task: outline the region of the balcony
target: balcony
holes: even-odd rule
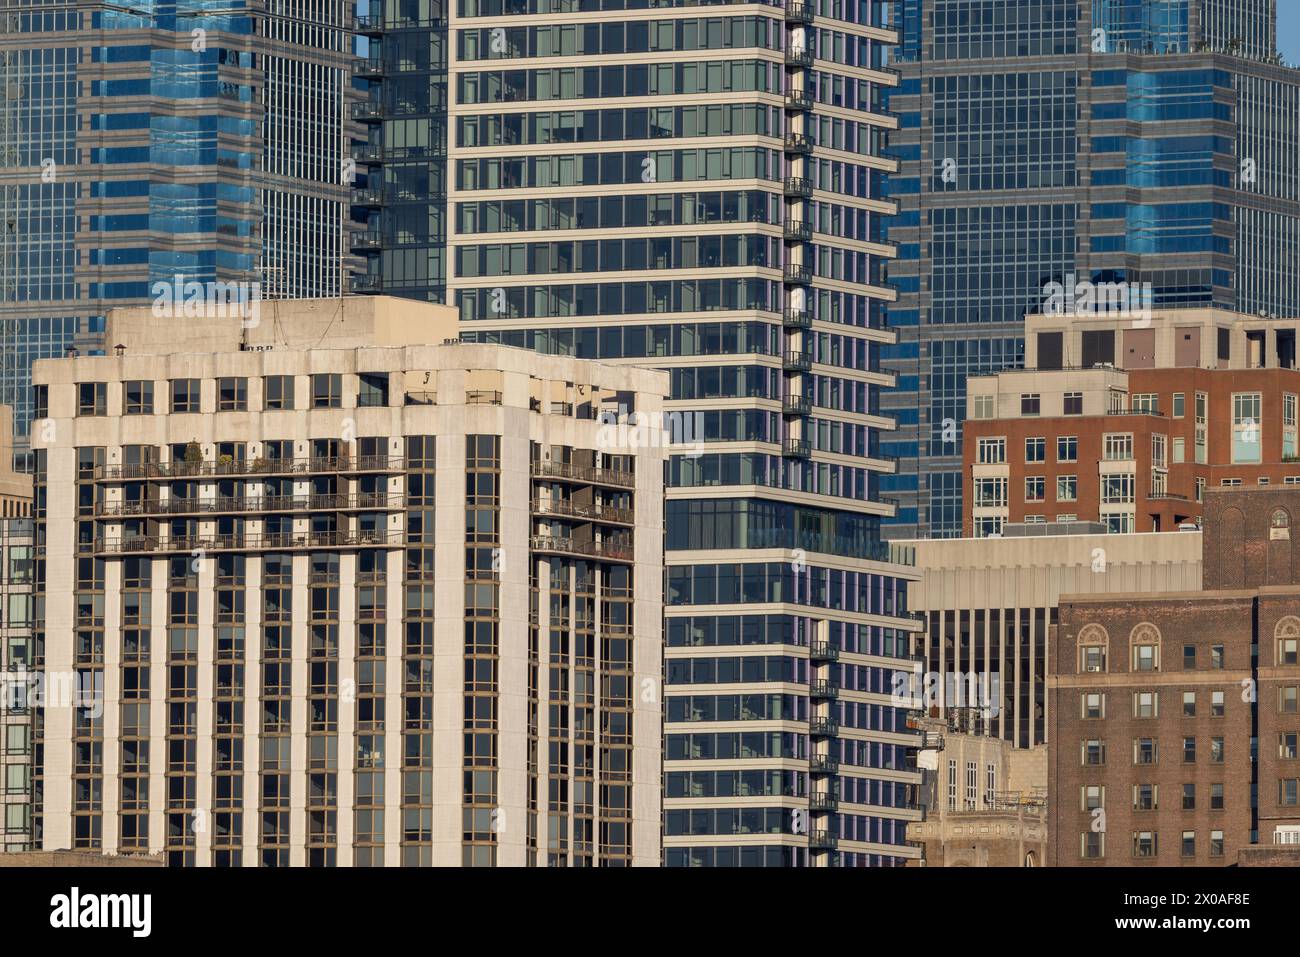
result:
[[[374,78],[381,77],[385,73],[382,57],[372,56],[358,59],[354,62],[354,75],[360,77],[370,77]]]
[[[809,723],[809,734],[815,737],[833,737],[837,735],[840,727],[839,722],[832,718],[826,717],[813,717]]]
[[[809,795],[809,810],[815,812],[826,812],[836,810],[839,806],[839,801],[837,795],[829,792],[815,792]]]
[[[826,700],[838,698],[840,689],[838,686],[825,679],[817,679],[812,682],[810,686],[810,697],[817,699],[824,699]]]
[[[813,185],[810,179],[800,177],[785,177],[783,184],[783,190],[785,198],[810,198],[813,193]]]
[[[792,2],[785,6],[785,19],[786,23],[808,25],[813,22],[813,7],[811,3]]]
[[[819,850],[830,850],[837,847],[837,837],[825,830],[818,830],[810,833],[809,838],[809,848]]]
[[[838,773],[839,768],[839,761],[829,755],[813,754],[809,760],[809,770],[811,774],[825,775]]]
[[[383,108],[381,104],[371,99],[351,103],[350,112],[352,120],[368,123],[377,123],[383,120]]]
[[[814,106],[814,102],[810,94],[805,91],[793,91],[786,94],[785,101],[785,108],[787,112],[807,112],[812,110]]]
[[[372,36],[381,35],[384,31],[381,15],[374,13],[358,14],[353,17],[352,24],[353,32],[363,35]]]
[[[384,205],[385,197],[383,189],[366,188],[352,190],[350,200],[352,205],[367,207],[379,207]]]
[[[377,231],[352,231],[350,235],[350,248],[355,251],[371,251],[381,249],[383,244],[383,235]]]
[[[920,737],[918,744],[919,750],[929,750],[940,751],[944,750],[945,744],[945,738],[941,733],[925,732]]]
[[[812,66],[814,58],[812,52],[806,49],[790,49],[785,52],[785,62],[787,67],[807,68]]]
[[[813,234],[813,229],[810,223],[802,221],[787,221],[784,225],[784,237],[786,241],[793,242],[802,242],[811,241]]]
[[[630,489],[635,487],[635,477],[632,473],[616,470],[558,462],[537,461],[532,464],[533,476],[539,478],[557,479],[582,484],[604,485]]]
[[[799,395],[787,395],[783,401],[782,413],[787,417],[800,417],[809,415],[811,411],[811,402],[807,397]]]
[[[382,165],[384,161],[384,151],[382,146],[367,144],[363,144],[352,147],[351,156],[357,163],[371,166]]]
[[[792,133],[786,136],[785,145],[785,153],[789,155],[807,155],[812,153],[814,146],[812,138],[806,134],[798,133]]]
[[[381,292],[383,287],[382,275],[368,273],[361,273],[350,275],[350,290],[355,293],[361,293],[372,294]]]
[[[811,328],[813,318],[810,310],[804,309],[800,309],[786,308],[783,313],[783,326],[787,328],[800,329],[807,329]]]
[[[634,525],[634,514],[631,509],[617,508],[597,503],[577,503],[563,498],[549,501],[534,500],[532,504],[533,514],[560,516],[605,524]]]
[[[838,660],[840,651],[839,647],[827,642],[815,642],[809,645],[809,656],[812,661],[833,661]]]
[[[784,444],[784,456],[787,457],[801,459],[808,459],[811,455],[811,445],[808,440],[800,439],[787,439]]]
[[[300,533],[162,536],[133,536],[114,539],[96,539],[79,547],[79,551],[97,554],[154,554],[174,552],[191,553],[200,550],[209,552],[224,551],[287,551],[329,548],[402,547],[407,539],[405,531],[375,531],[359,532],[332,531]]]
[[[786,351],[783,356],[783,370],[787,372],[807,372],[811,369],[812,361],[812,357],[810,353],[799,351]]]
[[[107,503],[97,503],[94,513],[100,517],[116,518],[125,517],[296,512],[318,511],[383,510],[395,511],[404,508],[404,499],[400,493],[326,494],[283,496],[184,498]]]
[[[369,472],[395,473],[405,471],[405,459],[401,456],[369,455],[356,457],[346,456],[299,458],[260,458],[248,460],[160,463],[151,463],[131,465],[108,465],[96,467],[93,474],[94,481],[120,481],[144,479],[168,480],[182,478],[258,475],[266,476]]]
[[[596,558],[602,560],[629,563],[634,561],[633,547],[629,544],[602,542],[579,542],[567,537],[547,535],[535,535],[530,538],[530,546],[533,551]]]
[[[798,285],[807,286],[812,284],[812,273],[810,268],[804,265],[792,264],[786,266],[784,272],[784,282],[788,285]]]

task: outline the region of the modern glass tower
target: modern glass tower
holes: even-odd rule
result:
[[[1024,358],[1023,316],[1040,309],[1048,282],[1122,282],[1148,284],[1155,307],[1208,306],[1255,314],[1300,315],[1300,182],[1293,159],[1300,136],[1300,71],[1284,66],[1277,54],[1273,0],[900,0],[893,12],[903,34],[898,59],[902,77],[888,104],[902,121],[888,152],[903,165],[889,187],[901,210],[888,229],[899,253],[888,274],[899,295],[888,316],[900,339],[883,360],[899,381],[882,405],[901,425],[883,448],[899,459],[899,473],[883,480],[882,491],[900,507],[886,529],[887,538],[960,536],[962,492],[960,461],[967,377],[1021,366]],[[1064,364],[1082,364],[1081,356],[1062,356]]]
[[[19,440],[24,441],[31,420],[30,369],[33,359],[61,355],[71,346],[90,352],[102,349],[103,316],[113,306],[147,303],[156,298],[155,283],[181,285],[201,284],[208,305],[215,283],[228,284],[242,299],[337,295],[343,283],[349,168],[343,101],[349,90],[352,38],[342,0],[286,4],[278,0],[236,0],[215,7],[200,0],[126,0],[116,3],[67,4],[37,0],[0,0],[0,402],[15,406]]]
[[[892,696],[895,673],[909,670],[907,586],[916,576],[880,538],[879,480],[895,466],[880,454],[880,391],[893,382],[877,359],[894,337],[884,326],[883,263],[894,253],[882,230],[895,205],[883,197],[884,135],[896,122],[880,108],[882,91],[897,82],[886,55],[897,39],[880,0],[695,5],[643,0],[460,0],[444,9],[391,0],[362,18],[379,56],[371,169],[380,171],[355,198],[376,211],[362,240],[379,247],[358,287],[440,295],[437,269],[445,269],[446,300],[460,308],[462,338],[523,346],[547,353],[657,366],[671,372],[672,410],[666,529],[668,580],[666,689],[642,689],[663,697],[665,727],[665,863],[672,866],[888,866],[920,855],[906,840],[906,821],[915,819],[915,734],[906,727],[911,700]],[[553,742],[546,771],[546,863],[570,863],[568,760],[585,747],[578,739]],[[563,669],[571,648],[562,620],[542,640],[546,666]],[[442,49],[447,59],[447,120],[442,125],[430,65]],[[444,141],[446,201],[406,202],[444,174],[435,156]],[[446,229],[447,262],[435,263],[437,230]],[[549,704],[563,712],[572,705],[563,694]]]

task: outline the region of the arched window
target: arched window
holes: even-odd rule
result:
[[[1148,671],[1158,671],[1160,667],[1160,653],[1161,635],[1159,629],[1153,624],[1145,622],[1136,626],[1130,634],[1131,666],[1133,672]]]
[[[1297,653],[1300,642],[1300,619],[1295,616],[1286,616],[1279,621],[1275,627],[1275,637],[1277,649],[1277,665],[1292,665],[1300,663],[1300,658]]]
[[[1107,668],[1108,634],[1104,628],[1097,624],[1089,624],[1080,631],[1077,638],[1079,657],[1079,669],[1080,673],[1097,672],[1105,672]]]
[[[1290,525],[1289,513],[1284,509],[1279,508],[1273,512],[1271,520],[1271,527],[1274,529],[1287,529]]]

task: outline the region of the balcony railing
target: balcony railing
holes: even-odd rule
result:
[[[784,398],[782,410],[783,414],[788,417],[800,417],[809,415],[811,411],[811,402],[807,397],[799,395],[789,395]]]
[[[809,847],[812,849],[824,849],[822,850],[834,849],[838,845],[837,837],[830,832],[825,830],[818,830],[810,833],[809,838]]]
[[[808,154],[812,152],[814,145],[812,138],[809,135],[800,133],[792,133],[787,136],[785,143],[785,152],[789,154]]]
[[[570,517],[604,523],[630,525],[634,524],[634,513],[629,509],[607,506],[600,503],[578,503],[562,499],[548,501],[534,500],[532,504],[532,511],[536,514]]]
[[[813,229],[810,223],[803,221],[787,221],[784,226],[784,238],[788,241],[808,241],[812,239],[813,233]]]
[[[809,759],[809,769],[811,774],[834,774],[838,772],[839,766],[839,761],[829,755],[813,754]]]
[[[813,23],[814,9],[812,3],[800,2],[794,2],[786,4],[785,11],[785,19],[787,23],[807,25]]]
[[[809,795],[809,809],[815,812],[833,811],[839,807],[839,800],[837,796],[831,793],[825,792],[815,792]]]
[[[812,357],[810,353],[801,351],[786,351],[783,356],[783,370],[789,372],[806,372],[811,369],[812,361]]]
[[[786,457],[799,458],[809,458],[811,454],[811,445],[808,440],[798,439],[787,439],[784,445],[784,454]]]
[[[382,189],[361,188],[352,190],[350,200],[352,205],[368,207],[378,207],[384,205],[386,197]]]
[[[384,66],[382,57],[374,56],[359,58],[354,62],[354,72],[356,76],[365,77],[375,77],[382,76],[384,72]]]
[[[784,272],[784,282],[789,285],[810,285],[812,282],[812,271],[808,266],[790,264],[786,266]]]
[[[813,698],[826,699],[833,699],[838,698],[840,689],[829,681],[824,679],[820,679],[812,682],[810,686],[810,695]]]
[[[382,493],[334,494],[317,494],[301,496],[267,495],[256,497],[181,498],[96,504],[95,515],[105,517],[127,517],[159,515],[209,514],[266,512],[373,510],[398,510],[404,508],[404,496],[400,493]]]
[[[582,483],[598,484],[630,489],[635,487],[635,476],[630,472],[558,462],[535,461],[532,466],[533,476],[543,478],[553,478]]]
[[[383,242],[383,234],[377,231],[352,231],[350,235],[350,245],[353,250],[376,250],[382,248]]]
[[[840,651],[839,647],[828,642],[812,642],[809,647],[809,656],[811,660],[818,661],[831,661],[838,660]]]
[[[826,717],[816,717],[809,720],[809,734],[816,737],[833,737],[837,735],[839,731],[839,722],[832,718]]]
[[[813,55],[811,51],[806,49],[788,49],[785,54],[785,62],[787,66],[804,68],[813,66]]]
[[[783,181],[783,193],[788,198],[807,198],[812,196],[813,190],[813,185],[810,179],[803,177],[785,177]]]
[[[407,465],[403,456],[377,455],[297,458],[260,458],[247,460],[159,463],[97,466],[92,474],[95,480],[171,479],[216,476],[264,475],[268,476],[325,473],[386,472],[402,472]]]
[[[378,122],[382,120],[384,111],[383,106],[380,102],[368,99],[360,101],[355,101],[351,104],[350,113],[352,119],[363,122]]]
[[[808,111],[813,110],[814,102],[810,94],[805,91],[794,91],[787,93],[785,99],[785,106],[787,111],[795,112]]]
[[[602,542],[577,542],[570,538],[545,535],[535,535],[530,538],[530,546],[534,551],[549,552],[592,557],[613,561],[624,562],[634,562],[634,551],[631,545]]]
[[[79,551],[100,554],[148,554],[172,552],[219,551],[286,551],[328,548],[399,547],[406,543],[406,533],[398,531],[375,531],[357,532],[330,531],[324,532],[253,534],[158,536],[130,536],[114,539],[96,539],[79,547]]]
[[[793,328],[804,329],[811,328],[813,318],[810,310],[804,309],[800,309],[786,308],[783,313],[783,326],[787,328]]]

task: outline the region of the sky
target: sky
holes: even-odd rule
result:
[[[1278,27],[1280,51],[1285,61],[1294,64],[1300,64],[1300,0],[1279,0],[1278,5],[1279,14]]]

